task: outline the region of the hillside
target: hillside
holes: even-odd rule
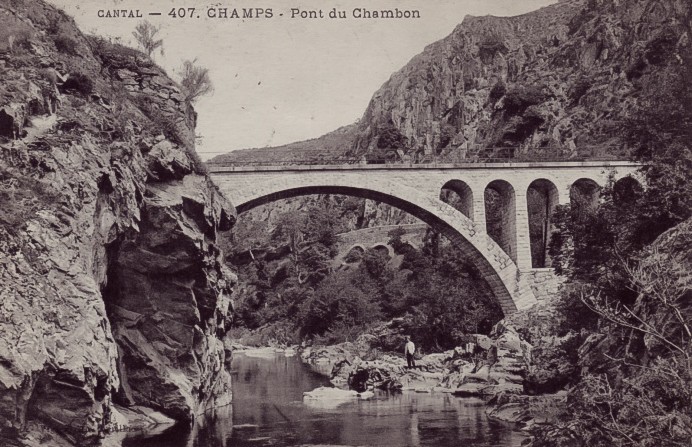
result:
[[[521,158],[594,158],[629,155],[628,146],[614,130],[641,106],[640,99],[651,87],[650,76],[675,56],[677,46],[683,44],[689,30],[689,6],[681,1],[601,1],[567,0],[531,13],[515,17],[466,17],[450,36],[429,46],[398,72],[375,93],[363,117],[351,155],[369,154],[373,157],[393,157],[392,149],[398,149],[414,159],[436,156],[453,160],[495,156]]]

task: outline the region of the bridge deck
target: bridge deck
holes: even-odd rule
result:
[[[375,170],[456,170],[499,169],[571,168],[624,167],[637,167],[642,165],[634,161],[619,160],[615,161],[574,161],[552,162],[509,162],[487,163],[427,163],[423,164],[407,163],[375,164],[348,164],[338,165],[334,164],[320,165],[301,165],[297,164],[275,165],[241,165],[207,164],[210,173],[251,172],[304,171],[352,171]]]

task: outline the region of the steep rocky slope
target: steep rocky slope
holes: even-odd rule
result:
[[[231,229],[236,211],[209,182],[194,152],[195,112],[185,103],[177,85],[141,53],[83,35],[67,15],[40,0],[14,0],[0,3],[0,211],[0,445],[59,444],[63,438],[79,446],[92,444],[116,421],[123,422],[115,406],[150,406],[178,420],[191,420],[196,413],[230,398],[230,377],[223,364],[228,361],[220,340],[231,318],[230,295],[235,278],[221,263],[216,241],[217,231]]]
[[[627,148],[610,129],[640,106],[638,99],[649,87],[648,76],[664,63],[675,59],[679,47],[689,44],[690,4],[683,0],[564,0],[554,5],[518,17],[466,17],[450,36],[429,46],[398,72],[375,93],[361,121],[360,135],[353,148],[353,154],[367,153],[374,157],[398,158],[402,153],[418,159],[435,154],[451,159],[497,156],[529,157],[554,156],[583,158],[627,154]]]

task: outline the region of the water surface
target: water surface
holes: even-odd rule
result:
[[[315,374],[303,365],[298,357],[289,357],[279,354],[268,357],[237,353],[231,363],[234,374],[232,406],[219,410],[203,420],[192,430],[178,427],[171,428],[159,434],[133,434],[123,441],[123,447],[201,447],[335,445],[344,446],[431,446],[438,447],[477,446],[512,447],[519,446],[525,437],[511,425],[487,419],[481,400],[457,398],[447,394],[406,392],[397,394],[380,393],[373,399],[348,402],[337,406],[328,402],[303,403],[303,392],[328,384],[325,377]]]

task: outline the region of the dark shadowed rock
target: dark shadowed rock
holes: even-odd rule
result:
[[[348,385],[350,389],[361,392],[375,388],[384,390],[395,391],[401,390],[403,386],[396,375],[388,368],[375,362],[364,362],[358,366],[355,370],[351,372],[348,378]]]
[[[221,268],[220,254],[207,235],[213,236],[223,214],[232,215],[233,209],[219,198],[212,199],[213,191],[201,177],[170,184],[160,184],[148,189],[145,195],[140,231],[130,233],[123,238],[109,273],[110,281],[106,298],[114,334],[120,353],[120,371],[129,379],[122,391],[127,400],[140,405],[150,405],[179,419],[189,420],[217,397],[213,386],[229,387],[230,379],[224,367],[225,357],[223,345],[217,337],[217,332],[225,332],[229,326],[230,294],[235,278]],[[185,200],[196,205],[186,207]],[[184,185],[202,188],[197,191]]]

